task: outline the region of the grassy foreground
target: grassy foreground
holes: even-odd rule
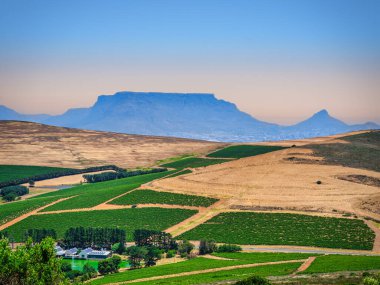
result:
[[[8,228],[7,231],[14,237],[16,241],[22,241],[26,230],[29,229],[54,229],[57,233],[57,238],[62,238],[66,230],[71,227],[100,227],[123,228],[127,230],[127,240],[131,241],[133,230],[139,229],[164,230],[180,222],[196,213],[198,211],[183,209],[147,208],[135,209],[105,210],[78,212],[71,212],[52,214],[38,215],[34,215],[27,218]]]
[[[144,204],[167,204],[176,205],[199,206],[207,207],[218,201],[217,199],[206,197],[191,195],[179,194],[167,192],[161,192],[150,190],[136,190],[117,199],[116,199],[111,202],[113,204],[123,205]]]
[[[361,220],[354,219],[332,218],[293,214],[274,213],[232,212],[219,214],[208,221],[181,235],[179,238],[192,240],[209,239],[213,239],[219,242],[243,244],[278,245],[315,246],[317,247],[336,248],[364,250],[372,250],[375,235],[371,229]]]
[[[276,261],[292,260],[305,259],[311,255],[306,254],[290,253],[249,253],[245,254],[241,253],[235,253],[233,256],[234,260],[218,260],[205,258],[201,257],[176,263],[141,269],[142,270],[135,270],[123,272],[107,276],[98,280],[94,280],[91,284],[105,284],[115,282],[124,282],[144,278],[174,274],[208,269],[225,267],[229,266]],[[217,256],[225,256],[225,254],[217,254]],[[194,275],[190,277],[197,279],[198,277]],[[161,282],[165,282],[162,279]]]

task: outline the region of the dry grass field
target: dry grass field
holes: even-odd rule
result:
[[[132,168],[152,165],[158,160],[188,153],[207,153],[223,145],[211,142],[165,137],[157,137],[82,130],[49,126],[35,123],[14,121],[0,121],[0,164],[36,165],[75,168],[81,168],[92,166],[114,164],[120,167]]]
[[[223,199],[224,203],[219,206],[219,211],[235,209],[274,211],[293,211],[329,215],[334,215],[348,213],[380,219],[380,212],[376,205],[377,199],[380,195],[380,188],[375,185],[371,185],[340,179],[351,175],[367,176],[380,180],[380,173],[375,171],[330,164],[322,157],[315,156],[311,145],[330,144],[346,144],[350,143],[337,136],[323,138],[309,139],[302,141],[295,141],[277,142],[272,144],[286,146],[297,145],[297,147],[289,148],[257,156],[249,157],[204,168],[196,169],[193,173],[163,180],[154,181],[149,185],[155,189],[190,194],[208,195],[212,197]],[[319,180],[322,184],[316,184]]]

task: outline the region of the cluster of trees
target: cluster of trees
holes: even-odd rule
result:
[[[136,269],[142,267],[142,262],[144,262],[145,267],[148,267],[156,265],[157,261],[162,258],[162,254],[170,252],[172,254],[179,248],[177,243],[170,234],[164,232],[153,230],[137,229],[133,234],[135,245],[128,248],[125,253],[129,255],[129,258],[128,258],[131,269]]]
[[[0,189],[0,194],[4,200],[8,202],[16,200],[19,197],[29,193],[29,189],[27,187],[19,185],[15,186],[10,186],[4,187]]]
[[[126,240],[126,232],[124,229],[112,228],[92,228],[77,227],[73,228],[70,228],[65,232],[63,240],[58,243],[65,248],[69,247],[73,247],[84,248],[88,247],[97,248],[104,248],[111,249],[111,246],[116,243],[120,243],[124,245]]]
[[[91,172],[101,171],[106,170],[123,171],[125,170],[114,165],[104,165],[106,166],[101,166],[91,167],[83,169],[62,169],[52,172],[49,173],[36,175],[28,177],[20,178],[2,182],[0,182],[0,188],[8,186],[17,185],[25,183],[44,180],[54,178],[71,175],[80,174]]]
[[[126,171],[124,170],[123,169],[115,172],[105,172],[97,174],[91,174],[83,175],[83,178],[89,183],[93,183],[111,180],[119,179],[124,178],[141,175],[167,171],[167,168],[153,168],[151,169],[143,169]]]
[[[53,238],[55,241],[57,237],[56,231],[53,229],[28,229],[25,233],[25,240],[28,240],[30,237],[33,241],[34,242],[41,242],[44,238],[49,237]]]
[[[14,285],[18,284],[29,285],[43,284],[60,285],[70,284],[61,269],[61,260],[55,257],[54,240],[51,238],[46,238],[40,243],[33,244],[31,238],[22,246],[17,247],[15,250],[12,250],[7,239],[0,239],[0,284],[5,284]]]
[[[113,256],[110,258],[108,258],[99,262],[98,265],[98,270],[101,275],[104,275],[112,273],[117,273],[119,270],[121,262],[121,258],[118,256]]]
[[[137,246],[144,247],[142,246],[149,247],[156,247],[156,248],[164,250],[165,252],[172,249],[177,249],[178,246],[174,238],[169,233],[153,230],[138,229],[134,231],[133,238],[136,245]]]

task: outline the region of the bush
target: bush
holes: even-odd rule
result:
[[[271,284],[267,279],[257,276],[253,276],[249,278],[244,280],[239,281],[234,285],[271,285]]]
[[[176,251],[174,250],[169,250],[166,254],[166,258],[171,258],[175,257],[176,253]]]
[[[323,183],[319,180],[315,182],[317,183],[315,184],[317,184],[319,185]]]
[[[218,246],[216,250],[216,252],[237,252],[242,251],[242,248],[240,246],[232,244],[224,244],[219,246]]]

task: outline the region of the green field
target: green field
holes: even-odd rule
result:
[[[117,227],[126,229],[127,233],[127,239],[131,242],[134,229],[164,230],[184,220],[198,212],[194,210],[180,209],[150,208],[135,209],[104,210],[77,212],[73,212],[39,215],[34,215],[27,218],[8,228],[7,231],[18,241],[22,241],[24,233],[28,229],[43,229],[41,228],[54,229],[57,233],[57,237],[62,238],[66,230],[71,227]]]
[[[48,167],[38,166],[34,166],[14,165],[0,165],[0,182],[5,182],[10,181],[15,179],[26,178],[31,177],[37,175],[52,173],[68,170],[67,168]]]
[[[344,255],[326,255],[324,256],[319,256],[304,273],[322,273],[344,271],[357,271],[376,270],[380,270],[380,256],[366,256]]]
[[[231,266],[237,265],[275,261],[292,260],[305,259],[311,255],[306,254],[272,253],[254,253],[242,254],[238,253],[233,255],[234,260],[221,260],[209,259],[201,257],[176,263],[159,266],[124,272],[107,276],[101,279],[95,280],[90,284],[105,284],[113,282],[123,282],[142,278],[146,278],[156,276],[160,276],[179,273],[186,272]],[[216,256],[225,256],[219,254]],[[198,277],[192,276],[194,278]]]
[[[218,201],[217,199],[206,197],[191,195],[179,194],[167,192],[161,192],[150,190],[136,190],[110,202],[112,204],[124,205],[143,204],[167,204],[176,205],[199,206],[207,207]]]
[[[240,244],[281,245],[314,246],[318,247],[372,250],[375,234],[362,220],[350,219],[321,217],[305,215],[293,214],[271,213],[236,212],[234,213],[223,213],[216,216],[195,228],[181,235],[179,238],[192,240],[209,239],[213,239],[219,242]]]
[[[253,275],[264,277],[271,276],[277,276],[288,275],[295,271],[302,263],[289,263],[287,264],[282,264],[262,266],[255,267],[249,268],[235,269],[231,270],[200,274],[188,276],[170,278],[152,281],[140,282],[133,283],[133,284],[144,285],[182,285],[205,284],[218,284],[214,282],[223,281],[222,285],[227,283],[224,281],[236,281],[240,280],[245,279]]]
[[[109,181],[87,184],[67,189],[57,191],[38,196],[39,197],[56,197],[60,198],[64,197],[77,196],[70,199],[63,201],[45,209],[44,211],[51,211],[73,209],[88,208],[93,207],[115,197],[138,187],[142,184],[146,183],[155,179],[163,177],[174,172],[175,171],[169,171],[165,172],[161,172],[152,174],[141,175]]]
[[[35,209],[39,208],[52,202],[56,200],[56,198],[51,198],[45,197],[47,198],[38,198],[31,200],[25,200],[19,201],[3,204],[0,205],[0,225],[5,223],[18,217]]]
[[[170,178],[175,177],[186,174],[189,174],[193,172],[189,169],[185,169],[180,171],[179,171],[173,174],[167,176],[166,178]]]
[[[160,166],[170,168],[180,169],[187,168],[193,168],[202,167],[210,165],[219,164],[224,162],[231,161],[230,159],[216,159],[198,158],[192,157],[190,158],[186,158],[178,160],[174,162],[169,163],[160,165]]]
[[[235,146],[230,146],[217,151],[211,153],[207,155],[207,157],[222,158],[242,158],[252,156],[254,156],[266,153],[283,149],[286,147],[276,146],[252,145],[237,145]]]

